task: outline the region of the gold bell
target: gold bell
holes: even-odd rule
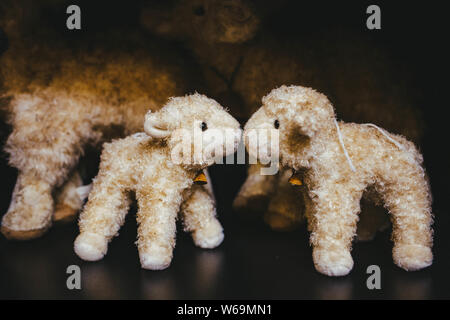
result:
[[[202,172],[204,171],[200,171],[196,176],[193,181],[194,181],[195,184],[202,185],[207,184],[207,179],[204,173]]]
[[[301,180],[298,176],[296,172],[294,171],[292,175],[289,179],[290,180],[288,180],[291,185],[298,186],[302,186],[303,184]]]

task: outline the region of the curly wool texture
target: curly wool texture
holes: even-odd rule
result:
[[[238,122],[232,117],[215,101],[198,94],[179,98],[172,98],[159,112],[147,114],[144,126],[148,134],[140,133],[105,144],[102,154],[99,175],[94,179],[93,188],[79,221],[80,233],[75,242],[75,251],[83,260],[99,260],[106,254],[108,242],[117,234],[129,209],[131,191],[135,193],[138,204],[137,220],[139,225],[137,244],[142,268],[157,270],[168,267],[172,259],[172,252],[175,245],[176,217],[181,208],[186,232],[191,231],[195,244],[203,248],[214,248],[223,241],[223,230],[217,218],[212,190],[202,186],[195,186],[191,188],[194,178],[199,171],[214,163],[213,157],[199,162],[175,162],[172,153],[177,143],[183,143],[190,148],[194,148],[194,139],[179,141],[175,134],[176,130],[185,129],[185,135],[198,126],[198,121],[206,123],[209,128],[201,133],[204,150],[213,144],[234,154],[240,140],[241,133]],[[209,142],[208,133],[212,129],[222,131],[229,130],[233,131],[233,139]],[[167,137],[162,138],[146,135],[153,132],[150,127],[155,125],[156,118],[158,128],[171,132]]]
[[[82,49],[70,49],[63,41],[50,45],[42,43],[25,34],[21,42],[12,37],[11,46],[1,57],[1,67],[2,93],[11,101],[7,106],[8,120],[13,130],[6,143],[5,149],[9,154],[9,163],[19,170],[19,180],[28,181],[15,188],[9,210],[2,218],[2,232],[9,238],[27,239],[37,237],[50,227],[53,215],[54,220],[68,215],[73,217],[81,207],[81,201],[75,202],[72,196],[81,183],[81,179],[71,179],[77,175],[77,162],[88,144],[98,146],[104,141],[143,130],[142,120],[147,110],[158,110],[168,97],[184,94],[188,87],[187,76],[177,63],[176,56],[153,44],[142,46],[146,39],[137,35],[121,38],[121,34],[112,34],[104,47],[93,50],[84,45]],[[133,53],[118,49],[108,50],[108,41],[121,41],[127,49],[133,48]],[[51,194],[54,190],[60,195],[55,204]],[[158,54],[149,53],[151,49],[158,49]],[[92,40],[96,44],[103,37]]]
[[[383,202],[390,214],[393,225],[392,239],[394,243],[393,258],[396,264],[406,270],[419,270],[432,264],[432,231],[431,194],[425,171],[422,165],[422,156],[413,144],[401,136],[390,134],[390,137],[404,147],[401,149],[386,138],[378,129],[362,124],[338,122],[344,144],[340,143],[335,124],[334,108],[325,95],[319,93],[312,89],[295,86],[283,86],[273,90],[263,98],[263,106],[250,118],[245,127],[244,135],[256,125],[253,119],[257,119],[258,126],[265,117],[266,126],[273,125],[275,120],[279,120],[279,147],[281,164],[300,172],[306,187],[303,191],[306,215],[311,233],[311,243],[313,247],[313,258],[316,269],[320,272],[332,276],[346,275],[354,267],[350,252],[352,240],[356,233],[361,197],[368,188],[374,191]],[[344,146],[356,170],[352,171],[351,167],[345,156]]]

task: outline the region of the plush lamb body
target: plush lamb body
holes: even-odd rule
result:
[[[181,210],[186,231],[191,231],[196,245],[203,248],[214,248],[223,241],[223,230],[217,218],[212,193],[203,186],[192,185],[195,177],[199,171],[214,163],[215,157],[235,153],[242,134],[238,122],[215,101],[199,94],[189,96],[173,98],[158,112],[147,114],[144,126],[145,133],[139,133],[104,145],[99,172],[79,221],[80,233],[75,242],[75,251],[82,259],[93,261],[101,259],[106,254],[108,243],[118,232],[128,211],[130,200],[130,192],[135,192],[138,205],[137,221],[139,225],[137,242],[142,268],[156,270],[163,269],[169,266],[175,241],[176,222],[177,214]],[[190,156],[190,151],[196,149],[200,151]]]
[[[393,259],[396,264],[406,270],[419,270],[432,264],[432,221],[430,189],[422,163],[422,157],[413,144],[402,137],[388,133],[382,129],[371,125],[337,122],[333,106],[325,96],[309,88],[294,86],[281,86],[263,98],[263,105],[250,119],[245,126],[244,137],[253,129],[260,128],[274,129],[279,131],[279,153],[281,165],[295,170],[303,183],[302,192],[304,199],[308,227],[311,232],[310,240],[313,248],[313,258],[316,269],[321,273],[331,276],[340,276],[348,274],[354,265],[350,252],[352,240],[356,232],[361,198],[366,191],[376,198],[381,199],[390,213],[393,226]],[[250,154],[256,156],[257,151],[266,150],[266,146],[251,147],[246,139],[245,143]]]

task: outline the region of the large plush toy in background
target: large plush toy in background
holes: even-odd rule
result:
[[[139,225],[137,242],[142,268],[157,270],[168,267],[172,259],[172,252],[175,244],[176,218],[181,207],[186,231],[191,231],[196,245],[203,248],[214,248],[223,241],[223,230],[216,216],[214,202],[207,190],[202,187],[191,188],[194,179],[198,172],[213,164],[218,151],[224,156],[235,152],[240,141],[241,133],[238,122],[231,116],[215,101],[199,94],[189,96],[173,98],[157,113],[148,112],[144,126],[145,133],[139,133],[104,145],[99,174],[95,180],[87,204],[80,217],[80,233],[75,242],[75,251],[83,260],[100,260],[106,254],[108,242],[116,235],[124,221],[130,201],[130,192],[135,192],[138,205],[137,217]],[[199,154],[190,154],[193,150],[198,150]]]
[[[366,32],[357,33],[346,29],[323,29],[320,19],[335,19],[331,16],[323,17],[322,4],[302,3],[291,1],[205,0],[166,1],[159,8],[152,3],[142,10],[141,23],[146,29],[160,36],[180,40],[198,61],[207,84],[207,94],[228,106],[233,116],[245,120],[258,109],[262,97],[271,89],[287,83],[318,88],[334,99],[338,116],[350,121],[374,123],[396,133],[402,134],[416,142],[420,140],[422,129],[421,115],[414,101],[415,91],[408,90],[408,82],[411,78],[398,61],[394,61],[387,50],[376,42],[374,37]],[[235,199],[234,208],[243,211],[265,212],[265,219],[273,229],[284,230],[294,228],[301,220],[301,211],[302,201],[297,199],[284,178],[284,171],[277,177],[260,176],[258,167],[249,166],[248,178]]]
[[[195,78],[189,76],[189,63],[171,47],[134,31],[99,33],[92,32],[92,37],[79,37],[75,34],[58,34],[60,29],[46,26],[39,14],[39,3],[28,1],[9,1],[9,5],[3,12],[0,22],[9,39],[9,49],[1,56],[0,69],[3,109],[7,111],[12,130],[5,147],[9,155],[9,163],[18,170],[18,177],[8,212],[3,216],[1,230],[6,237],[12,239],[29,239],[39,237],[51,226],[53,220],[65,220],[74,218],[83,203],[76,190],[83,183],[79,176],[78,161],[88,145],[100,146],[103,141],[143,130],[142,119],[148,110],[158,110],[168,97],[184,94],[193,89],[187,85],[195,85]]]
[[[317,271],[330,276],[340,276],[348,274],[354,265],[350,252],[352,241],[356,231],[361,199],[366,192],[382,200],[391,217],[393,228],[392,239],[394,243],[393,258],[396,264],[406,270],[419,270],[432,264],[432,221],[430,189],[422,163],[422,157],[413,144],[401,136],[391,134],[374,125],[337,122],[333,106],[325,96],[312,89],[296,86],[283,86],[273,90],[263,98],[263,105],[250,119],[245,126],[244,137],[253,129],[273,129],[279,131],[279,153],[281,165],[293,169],[304,185],[302,192],[306,207],[305,211],[311,236],[314,263]],[[262,144],[254,148],[245,140],[250,155],[256,156],[259,148],[265,150],[266,146]]]

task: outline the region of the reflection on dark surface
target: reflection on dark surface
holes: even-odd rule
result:
[[[201,251],[195,256],[196,264],[195,276],[194,278],[198,284],[198,295],[206,299],[217,294],[217,287],[219,283],[221,276],[223,261],[224,260],[223,253],[217,250],[215,251]]]
[[[141,271],[141,286],[142,298],[147,299],[159,299],[163,300],[168,299],[177,299],[176,293],[177,291],[176,284],[173,278],[169,271],[163,271],[158,274],[146,271]]]
[[[408,274],[406,275],[400,275],[394,279],[394,299],[404,299],[413,300],[429,299],[431,295],[431,288],[432,280],[430,274],[420,275],[416,275]]]
[[[316,286],[317,296],[313,298],[331,300],[344,300],[352,298],[352,293],[353,285],[351,281],[348,277],[343,277],[345,278],[340,278],[336,279],[332,278],[321,281],[321,285]]]
[[[124,278],[119,277],[115,277],[113,271],[108,267],[104,261],[90,264],[83,267],[82,272],[82,280],[84,297],[88,299],[116,299],[125,298],[120,295],[121,289],[120,285],[119,280]]]
[[[216,298],[220,297],[220,293],[218,289],[220,285],[221,272],[223,260],[223,253],[216,250],[209,250],[203,251],[196,248],[191,248],[190,253],[186,259],[190,259],[182,264],[173,264],[169,269],[159,272],[144,270],[140,271],[141,290],[142,298],[147,299],[178,299],[183,298],[187,299],[194,298],[201,299]]]

